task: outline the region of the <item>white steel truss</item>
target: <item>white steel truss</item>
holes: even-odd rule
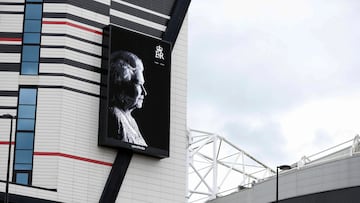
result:
[[[230,142],[217,134],[191,129],[188,133],[189,144],[188,149],[188,187],[187,198],[189,203],[201,202],[231,193],[242,189],[251,187],[255,183],[266,178],[274,175],[275,171],[270,168]]]

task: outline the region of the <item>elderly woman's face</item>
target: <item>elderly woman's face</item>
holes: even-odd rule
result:
[[[121,85],[120,89],[121,93],[119,94],[123,95],[125,100],[123,104],[125,106],[121,107],[125,110],[131,110],[137,108],[142,108],[144,98],[147,94],[147,93],[144,87],[144,82],[145,82],[143,74],[143,67],[141,62],[137,64],[141,67],[136,68],[136,70],[130,74],[132,75],[130,81],[125,82]]]
[[[143,71],[144,69],[142,61],[136,57],[130,57],[130,55],[126,58],[121,58],[114,62],[113,67],[116,74],[112,75],[116,78],[113,79],[115,84],[115,96],[118,103],[118,107],[122,108],[124,110],[132,110],[136,108],[142,108],[144,98],[147,94],[147,93],[144,87],[145,79],[144,81]]]
[[[136,108],[142,108],[144,98],[147,94],[147,93],[143,85],[144,85],[144,82],[143,71],[136,71],[135,79],[133,82],[133,88],[132,88],[134,92],[132,92],[134,93],[129,95],[132,102],[132,106],[133,106]]]

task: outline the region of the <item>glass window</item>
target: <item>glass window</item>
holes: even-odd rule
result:
[[[24,37],[23,42],[26,43],[31,43],[29,44],[33,43],[38,44],[40,43],[40,33],[24,33]]]
[[[27,173],[16,173],[16,183],[21,184],[25,184],[25,185],[29,184],[28,182],[29,178],[29,174]]]
[[[32,158],[33,150],[31,149],[29,150],[16,150],[15,157],[15,161],[16,159],[15,163],[19,163],[30,164],[32,163]]]
[[[21,88],[20,91],[19,100],[19,104],[31,104],[36,105],[36,101],[37,89],[23,88]]]
[[[25,11],[25,19],[41,19],[42,17],[42,4],[26,4]]]
[[[26,0],[26,2],[43,2],[43,0]]]
[[[16,147],[15,145],[16,150],[19,149],[33,149],[33,142],[34,134],[29,132],[18,132],[16,136]]]
[[[17,122],[18,122],[17,125],[17,130],[21,130],[34,131],[34,126],[35,128],[34,123],[35,125],[34,119],[21,119],[19,118]]]
[[[16,183],[29,185],[31,182],[31,178],[33,163],[34,142],[35,128],[35,121],[37,97],[37,88],[19,88],[19,104],[17,110],[18,117],[17,120],[17,125],[15,141],[15,146],[14,169],[15,179]]]
[[[35,118],[35,106],[31,105],[19,105],[18,112],[18,118]]]
[[[19,164],[21,163],[16,163],[15,166],[15,170],[32,170],[32,164],[21,164],[23,163]]]
[[[37,33],[41,31],[41,20],[25,20],[24,27],[24,32],[33,32]]]
[[[24,45],[23,48],[22,56],[22,60],[25,61],[38,62],[39,60],[39,56],[40,46],[36,45]]]
[[[36,62],[23,62],[22,65],[21,70],[21,74],[28,75],[37,75],[38,73],[38,63]]]

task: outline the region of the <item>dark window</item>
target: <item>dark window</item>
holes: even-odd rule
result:
[[[29,184],[29,174],[27,173],[16,173],[16,177],[17,183],[27,185]]]
[[[26,5],[25,14],[25,19],[36,19],[40,20],[42,17],[42,4],[28,4]]]
[[[19,117],[17,124],[18,122],[17,126],[18,130],[31,131],[35,130],[34,129],[34,119],[20,119]]]
[[[40,47],[37,45],[24,45],[23,47],[22,58],[23,62],[38,62],[39,60],[39,55]]]
[[[41,20],[25,20],[24,31],[25,32],[40,32],[41,30]]]
[[[43,0],[26,0],[25,9],[24,21],[23,44],[22,56],[21,67],[21,71],[20,71],[22,75],[37,75],[38,73],[39,62],[40,52],[41,32],[42,18]]]
[[[36,105],[37,89],[33,88],[22,88],[20,89],[19,100],[19,104],[29,104]]]
[[[14,171],[14,182],[21,184],[31,184],[31,179],[33,159],[34,146],[35,124],[36,115],[37,93],[37,88],[19,88],[19,97],[18,114],[16,134],[15,143]]]
[[[18,118],[34,118],[35,116],[35,106],[31,105],[19,105],[18,110]]]
[[[39,63],[37,62],[23,62],[22,65],[21,74],[26,75],[36,75],[38,72],[38,67]]]
[[[15,158],[17,163],[24,164],[31,164],[32,162],[32,156],[33,152],[31,148],[31,150],[21,150],[17,149],[16,151]]]
[[[40,33],[24,33],[23,40],[24,40],[24,44],[39,44],[40,42]]]
[[[16,149],[32,149],[33,147],[33,141],[34,135],[33,133],[25,132],[19,132],[17,133],[16,142]]]

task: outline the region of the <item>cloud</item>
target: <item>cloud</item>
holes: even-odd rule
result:
[[[327,98],[306,103],[280,116],[278,120],[282,128],[282,134],[286,135],[287,150],[298,157],[311,154],[324,149],[351,139],[360,131],[360,127],[358,125],[357,118],[360,113],[360,109],[358,105],[360,101],[360,94],[356,94],[347,97]]]
[[[257,122],[257,124],[253,125],[250,123],[245,123],[233,121],[228,121],[224,126],[223,133],[230,141],[234,142],[237,146],[253,156],[265,164],[271,167],[291,161],[291,156],[288,155],[284,147],[286,142],[281,132],[281,127],[279,123],[275,123],[272,121],[267,121]]]
[[[351,119],[359,115],[345,107],[358,108],[350,101],[358,101],[360,82],[358,78],[360,61],[357,56],[360,51],[360,27],[356,26],[360,18],[360,2],[350,1],[313,1],[309,0],[295,1],[278,0],[230,1],[198,0],[192,2],[189,12],[189,66],[188,77],[189,81],[188,104],[189,127],[196,128],[207,131],[224,132],[242,146],[261,156],[261,152],[272,155],[265,158],[275,163],[269,157],[287,160],[290,153],[296,161],[301,156],[321,149],[326,145],[340,141],[338,132],[356,128]],[[281,144],[289,151],[276,151]],[[263,144],[270,146],[267,150]]]

